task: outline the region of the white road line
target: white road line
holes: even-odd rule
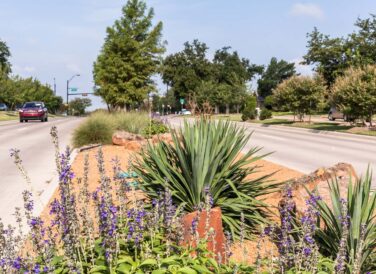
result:
[[[255,135],[258,137],[263,137],[272,139],[280,141],[283,141],[287,139],[285,138],[280,137],[269,135],[268,135],[257,133],[257,131],[255,131]]]

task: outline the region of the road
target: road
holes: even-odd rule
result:
[[[263,147],[261,153],[266,153],[273,152],[271,155],[267,156],[266,160],[288,167],[307,174],[321,167],[329,167],[340,162],[351,163],[359,175],[366,173],[368,165],[374,170],[373,187],[376,187],[376,137],[371,137],[341,133],[334,133],[314,130],[276,126],[271,126],[248,123],[238,123],[239,126],[245,127],[247,132],[253,132],[252,136],[245,149],[248,149],[254,146]],[[178,118],[168,119],[172,126],[177,126],[181,123],[182,119]]]
[[[15,148],[19,149],[22,160],[31,180],[36,193],[42,194],[35,202],[36,214],[42,210],[43,205],[50,197],[57,185],[57,181],[52,179],[56,176],[54,154],[54,149],[49,132],[51,127],[54,125],[58,127],[60,146],[63,148],[70,144],[71,136],[74,129],[83,119],[77,118],[57,118],[45,123],[29,121],[28,123],[20,123],[16,121],[8,122],[0,122],[0,217],[5,224],[14,224],[14,219],[13,215],[15,206],[22,207],[22,191],[29,188],[22,176],[10,157],[10,149]]]

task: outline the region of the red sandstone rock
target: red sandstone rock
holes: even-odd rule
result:
[[[219,253],[223,261],[225,257],[225,236],[223,231],[222,222],[222,218],[221,209],[218,207],[211,209],[209,219],[209,230],[211,229],[215,232],[214,237],[214,243],[211,236],[209,237],[207,245],[208,250],[214,253],[217,260],[219,259],[218,257]],[[195,247],[196,243],[192,235],[192,222],[198,218],[197,231],[199,239],[205,239],[207,232],[205,229],[208,216],[205,210],[201,212],[193,212],[186,215],[182,218],[183,230],[184,239],[182,245],[189,245]]]

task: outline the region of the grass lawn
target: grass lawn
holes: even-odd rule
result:
[[[2,121],[17,120],[18,118],[18,112],[12,111],[0,111],[0,121]]]
[[[367,128],[355,127],[355,126],[339,124],[340,123],[319,122],[313,123],[315,122],[309,123],[295,122],[285,119],[271,118],[273,119],[269,119],[261,121],[260,120],[254,121],[250,121],[248,122],[269,125],[281,125],[293,127],[304,128],[318,130],[332,131],[348,133],[355,134],[371,136],[376,136],[376,130],[370,130]]]

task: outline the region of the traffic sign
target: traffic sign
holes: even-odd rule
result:
[[[78,88],[74,87],[68,89],[70,90],[68,91],[73,92],[77,92],[78,90]]]
[[[182,104],[183,105],[185,101],[184,98],[180,98],[180,104]]]
[[[82,93],[82,96],[88,96],[88,94],[86,93]]]

